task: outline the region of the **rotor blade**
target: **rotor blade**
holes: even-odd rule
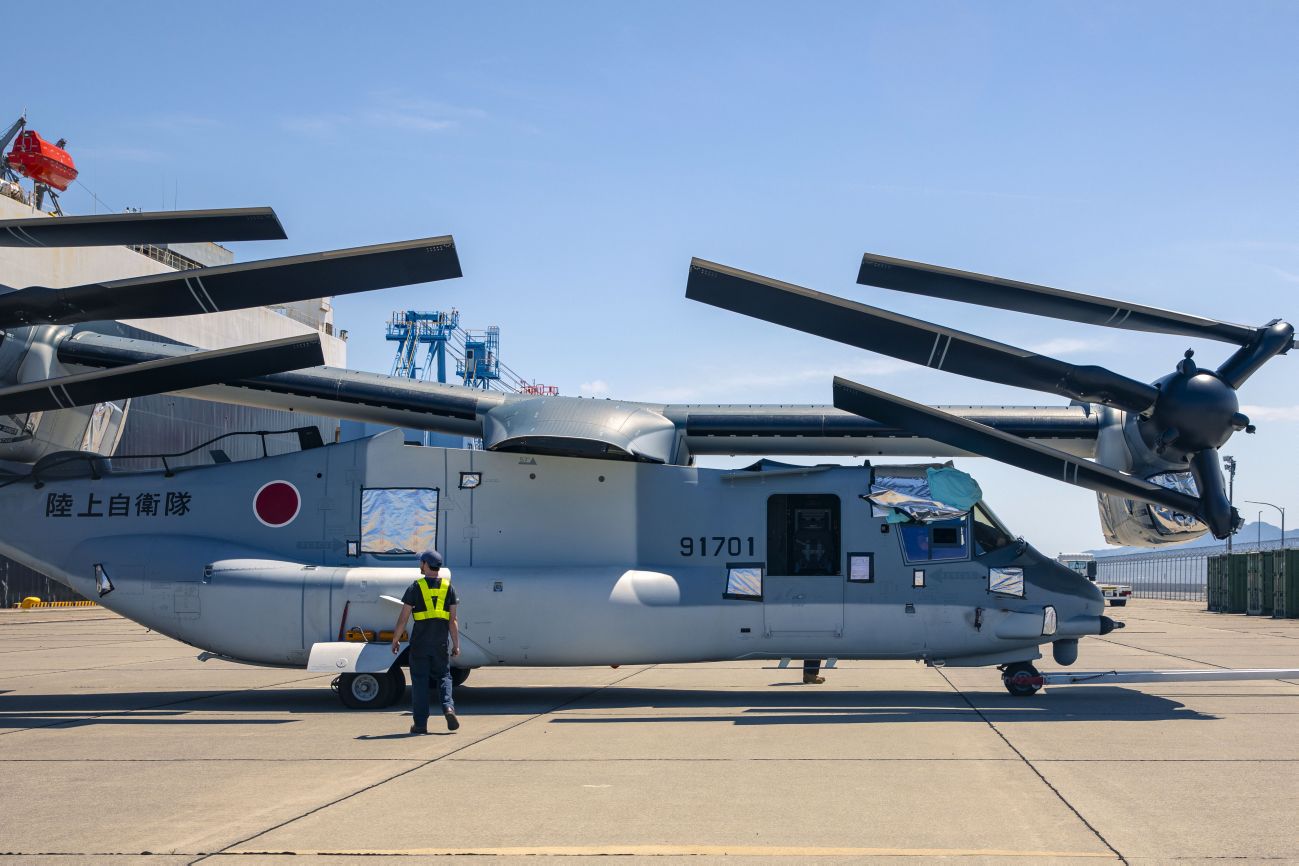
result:
[[[262,408],[479,437],[483,436],[482,413],[506,400],[504,393],[321,366],[314,368],[247,377],[189,389],[182,396]],[[88,330],[76,333],[58,343],[58,359],[62,364],[121,370],[146,361],[190,357],[198,352],[192,347],[98,334]]]
[[[113,400],[163,393],[316,366],[323,364],[323,353],[318,334],[293,336],[252,345],[148,361],[110,370],[101,370],[18,385],[0,389],[0,415],[21,414],[38,411],[63,409]]]
[[[1225,538],[1235,532],[1243,522],[1238,512],[1231,504],[1224,487],[1218,451],[1211,448],[1200,451],[1191,456],[1191,469],[1201,498],[1204,520],[1216,538]]]
[[[0,221],[0,247],[60,247],[284,239],[286,235],[274,211],[268,207],[112,214],[63,217],[43,217]]]
[[[1098,492],[1161,505],[1204,520],[1200,500],[1035,442],[1024,440],[972,421],[837,377],[833,390],[835,407],[881,422],[903,428],[974,454],[986,457],[1051,478]]]
[[[151,318],[216,312],[345,294],[460,277],[462,273],[451,235],[410,241],[184,271],[59,289],[31,287],[0,295],[0,328],[49,323],[62,324],[111,319]]]
[[[859,284],[1089,324],[1139,331],[1190,336],[1244,345],[1254,338],[1257,329],[1167,310],[1037,285],[867,253],[863,257],[857,280]]]
[[[698,259],[693,259],[686,292],[688,298],[911,362],[983,380],[1057,394],[1081,401],[1108,404],[1141,413],[1151,407],[1159,393],[1154,387],[1097,366],[1079,366],[927,322]]]

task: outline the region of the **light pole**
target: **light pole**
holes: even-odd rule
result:
[[[1260,501],[1246,500],[1252,504],[1257,504],[1264,505],[1275,508],[1280,512],[1281,518],[1281,534],[1280,549],[1284,549],[1286,544],[1285,533],[1285,509],[1281,506],[1266,502]],[[1261,548],[1261,511],[1260,513],[1260,550]]]

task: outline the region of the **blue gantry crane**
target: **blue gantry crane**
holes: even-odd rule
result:
[[[431,382],[448,383],[449,362],[454,362],[454,370],[460,384],[474,388],[540,395],[556,395],[557,387],[527,381],[501,362],[499,357],[500,329],[496,325],[480,332],[471,332],[461,327],[459,310],[453,308],[448,311],[394,311],[387,324],[385,340],[398,343],[390,375]],[[404,431],[405,442],[411,444],[482,448],[481,440],[428,431],[408,429]],[[342,442],[381,432],[386,425],[343,420],[339,433]]]
[[[386,340],[399,343],[390,375],[414,379],[431,380],[432,369],[436,369],[436,381],[446,383],[446,363],[448,344],[459,329],[459,311],[453,308],[450,312],[433,311],[425,312],[411,310],[394,312],[387,326]],[[423,366],[419,363],[420,349],[427,345]]]
[[[457,374],[466,386],[490,389],[493,381],[500,381],[501,375],[499,356],[499,346],[500,330],[498,326],[490,326],[485,332],[471,335],[465,339],[462,358],[457,363]]]
[[[426,381],[447,382],[448,356],[455,362],[455,374],[463,385],[479,389],[550,395],[558,393],[557,388],[527,381],[500,361],[500,328],[492,325],[482,332],[471,332],[460,327],[460,313],[454,307],[449,311],[395,311],[387,324],[386,340],[399,343],[390,375]]]

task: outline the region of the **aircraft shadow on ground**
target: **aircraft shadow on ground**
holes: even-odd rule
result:
[[[551,721],[557,724],[605,724],[621,722],[727,722],[737,725],[796,725],[943,722],[1007,723],[1026,722],[1203,720],[1217,719],[1165,698],[1120,688],[1094,687],[1084,694],[1078,692],[1037,695],[1031,698],[1015,698],[1005,694],[970,693],[970,703],[960,693],[900,691],[858,692],[723,691],[715,692],[646,690],[605,690],[561,709]],[[620,709],[652,708],[651,714],[598,716],[589,713]],[[462,712],[473,712],[473,704],[461,700]],[[633,695],[610,694],[627,691],[637,692]],[[689,711],[678,715],[670,710]]]
[[[482,716],[554,714],[550,721],[557,724],[597,724],[683,722],[726,722],[738,725],[860,724],[880,722],[1021,722],[1211,720],[1219,717],[1191,709],[1174,700],[1119,687],[1060,688],[1028,698],[1015,698],[1003,693],[893,690],[873,692],[824,689],[694,689],[569,686],[469,687],[457,691],[457,708],[463,717]],[[0,729],[98,724],[265,725],[290,723],[294,716],[311,714],[368,713],[343,708],[329,690],[316,687],[260,689],[221,693],[188,690],[83,694],[0,694]],[[375,715],[409,710],[409,688],[404,701]],[[257,718],[267,713],[286,713],[290,718]]]
[[[10,731],[49,728],[65,729],[95,725],[131,726],[174,725],[198,727],[214,727],[234,725],[273,726],[295,723],[295,719],[216,718],[194,715],[185,710],[162,713],[148,710],[121,709],[109,711],[37,711],[22,713],[0,712],[0,730]]]

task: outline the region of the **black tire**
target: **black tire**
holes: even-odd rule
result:
[[[1040,676],[1039,672],[1031,663],[1025,662],[1006,664],[1002,669],[1002,675],[1003,683],[1010,695],[1017,697],[1028,697],[1033,695],[1041,688],[1040,684],[1030,681]]]
[[[405,674],[400,665],[394,664],[388,672],[387,676],[389,683],[390,693],[387,706],[397,705],[403,702],[405,698],[407,684]]]
[[[338,695],[343,704],[348,708],[365,710],[382,708],[390,705],[391,697],[394,687],[389,674],[383,673],[346,673],[339,676]]]
[[[1124,607],[1127,603],[1127,599],[1111,599],[1109,603],[1111,606],[1118,607]]]

